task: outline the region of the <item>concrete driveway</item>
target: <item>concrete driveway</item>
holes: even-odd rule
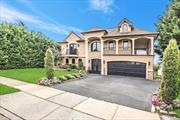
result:
[[[140,109],[141,110],[150,111],[151,107],[151,101],[152,93],[159,87],[160,83],[159,81],[154,81],[146,80],[143,78],[132,77],[118,76],[111,75],[107,76],[103,76],[95,74],[90,74],[87,78],[80,80],[67,82],[59,85],[53,86],[53,87],[57,89],[66,91],[93,98],[119,104],[134,108]]]

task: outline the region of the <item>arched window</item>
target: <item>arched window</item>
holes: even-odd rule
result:
[[[100,51],[101,47],[100,43],[98,42],[93,42],[91,45],[91,51]]]
[[[78,63],[82,62],[82,59],[80,59],[79,58]]]
[[[128,25],[126,24],[124,24],[122,30],[123,32],[127,32],[128,30]]]
[[[66,64],[69,64],[69,59],[66,59]]]
[[[72,59],[72,64],[75,64],[75,59]]]

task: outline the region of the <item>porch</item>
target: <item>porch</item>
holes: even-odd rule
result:
[[[106,40],[102,43],[104,44],[103,50],[103,54],[108,55],[115,55],[113,54],[122,55],[152,55],[154,54],[153,47],[154,46],[153,39],[145,38],[133,38],[131,39],[120,39],[116,40],[112,39]]]

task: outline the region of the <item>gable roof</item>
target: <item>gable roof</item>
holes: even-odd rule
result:
[[[133,23],[127,19],[125,18],[124,18],[119,22],[118,26],[120,26],[125,22],[132,26],[133,26]]]
[[[65,40],[67,40],[69,36],[73,34],[79,38],[81,40],[85,39],[84,38],[82,34],[79,35],[72,31],[68,34],[68,36],[62,41],[57,43],[69,43]]]

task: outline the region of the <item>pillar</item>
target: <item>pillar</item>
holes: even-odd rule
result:
[[[118,54],[118,40],[116,40],[116,54]]]
[[[85,61],[86,65],[85,63],[86,67],[85,66],[87,72],[88,68],[88,60],[89,62],[88,57],[88,39],[85,39],[85,59],[86,63]]]
[[[100,38],[101,44],[101,75],[104,75],[104,61],[103,57],[104,51],[103,52],[104,48],[103,50],[104,46],[104,42],[102,38]]]
[[[154,55],[154,40],[155,39],[151,38],[151,55]]]
[[[135,44],[135,39],[132,39],[132,55],[136,54],[135,53],[135,47],[133,46],[135,46],[134,42]]]

